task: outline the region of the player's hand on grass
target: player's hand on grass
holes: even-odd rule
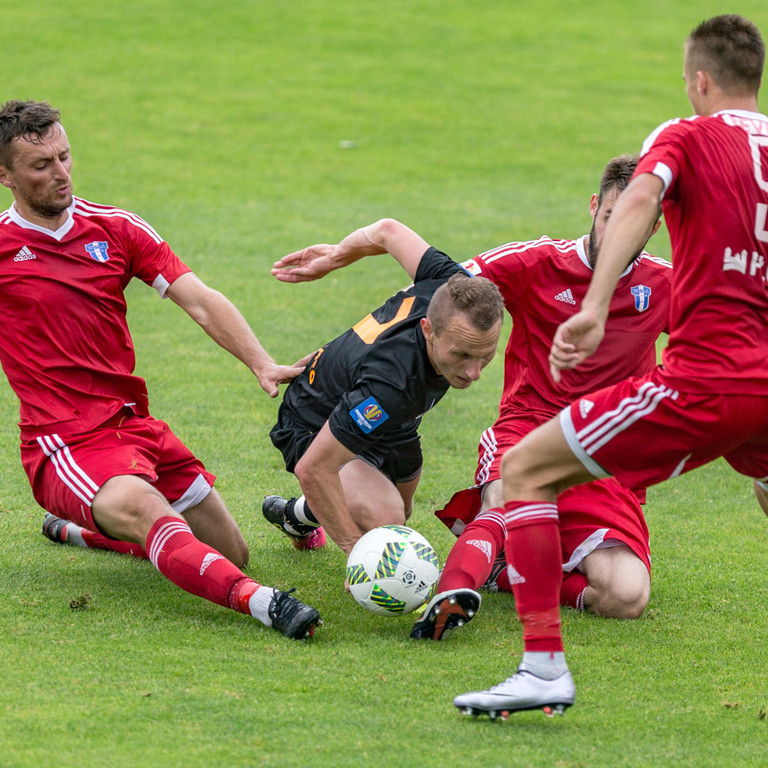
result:
[[[604,335],[604,322],[593,312],[586,310],[582,310],[562,324],[557,328],[549,356],[550,370],[554,382],[561,382],[561,371],[575,368],[594,352],[598,347]]]
[[[315,280],[321,278],[336,268],[333,263],[333,253],[336,246],[327,244],[317,244],[289,254],[274,263],[270,273],[279,281],[296,283]]]

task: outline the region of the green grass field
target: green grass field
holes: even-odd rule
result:
[[[54,546],[39,534],[43,514],[32,498],[18,459],[17,403],[4,381],[0,391],[0,759],[1,768],[341,766],[557,766],[762,766],[768,764],[768,523],[752,497],[750,485],[720,462],[650,492],[647,510],[654,555],[653,591],[648,610],[638,622],[616,622],[563,611],[564,632],[578,701],[563,719],[522,712],[505,723],[461,718],[450,703],[455,694],[497,683],[512,671],[522,645],[510,595],[490,595],[473,623],[442,644],[415,644],[407,638],[412,621],[369,616],[343,592],[343,558],[337,549],[300,554],[261,519],[262,494],[297,489],[267,438],[277,408],[242,366],[219,349],[176,308],[139,283],[129,288],[130,321],[155,415],[165,419],[219,477],[217,485],[246,534],[254,578],[297,592],[320,609],[326,623],[309,644],[289,641],[252,621],[179,591],[144,561]],[[0,37],[4,61],[0,98],[46,99],[61,109],[73,148],[75,193],[94,201],[124,206],[147,218],[202,278],[234,299],[274,357],[289,363],[343,330],[407,281],[387,257],[374,258],[312,285],[278,285],[268,273],[274,259],[312,242],[334,242],[350,230],[386,215],[398,218],[459,259],[509,240],[578,236],[588,229],[588,202],[608,157],[637,149],[658,122],[691,113],[682,88],[682,45],[687,32],[706,16],[735,10],[754,20],[768,36],[768,9],[758,0],[725,7],[711,0],[621,2],[402,0],[354,4],[333,0],[235,0],[227,5],[194,0],[39,2],[3,5]],[[496,413],[503,367],[500,354],[472,390],[450,393],[424,421],[425,468],[413,521],[445,559],[453,537],[430,514],[458,487],[472,482],[477,438]],[[670,256],[663,231],[650,243],[652,252]],[[91,599],[81,611],[69,606],[85,594]],[[12,199],[2,190],[0,210]]]

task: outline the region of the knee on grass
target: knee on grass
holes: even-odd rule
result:
[[[587,610],[596,615],[608,618],[627,619],[635,619],[640,617],[646,609],[650,595],[650,582],[642,579],[637,579],[630,581],[616,582],[600,585],[591,585],[585,596],[585,606]]]

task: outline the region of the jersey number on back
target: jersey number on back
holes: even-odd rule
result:
[[[750,135],[750,144],[752,152],[754,172],[756,181],[760,189],[764,192],[768,193],[768,180],[764,175],[765,173],[761,155],[765,155],[768,159],[768,137],[755,135]],[[755,234],[758,240],[762,242],[768,242],[768,204],[764,203],[758,203],[756,209]],[[766,165],[768,168],[768,161]]]

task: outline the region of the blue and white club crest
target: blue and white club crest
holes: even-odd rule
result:
[[[109,260],[108,249],[108,241],[95,241],[85,245],[85,248],[89,255],[95,260],[101,262],[105,262]]]
[[[631,286],[631,292],[634,298],[635,308],[638,312],[643,312],[649,307],[650,297],[652,292],[650,287],[641,284],[636,286]]]

